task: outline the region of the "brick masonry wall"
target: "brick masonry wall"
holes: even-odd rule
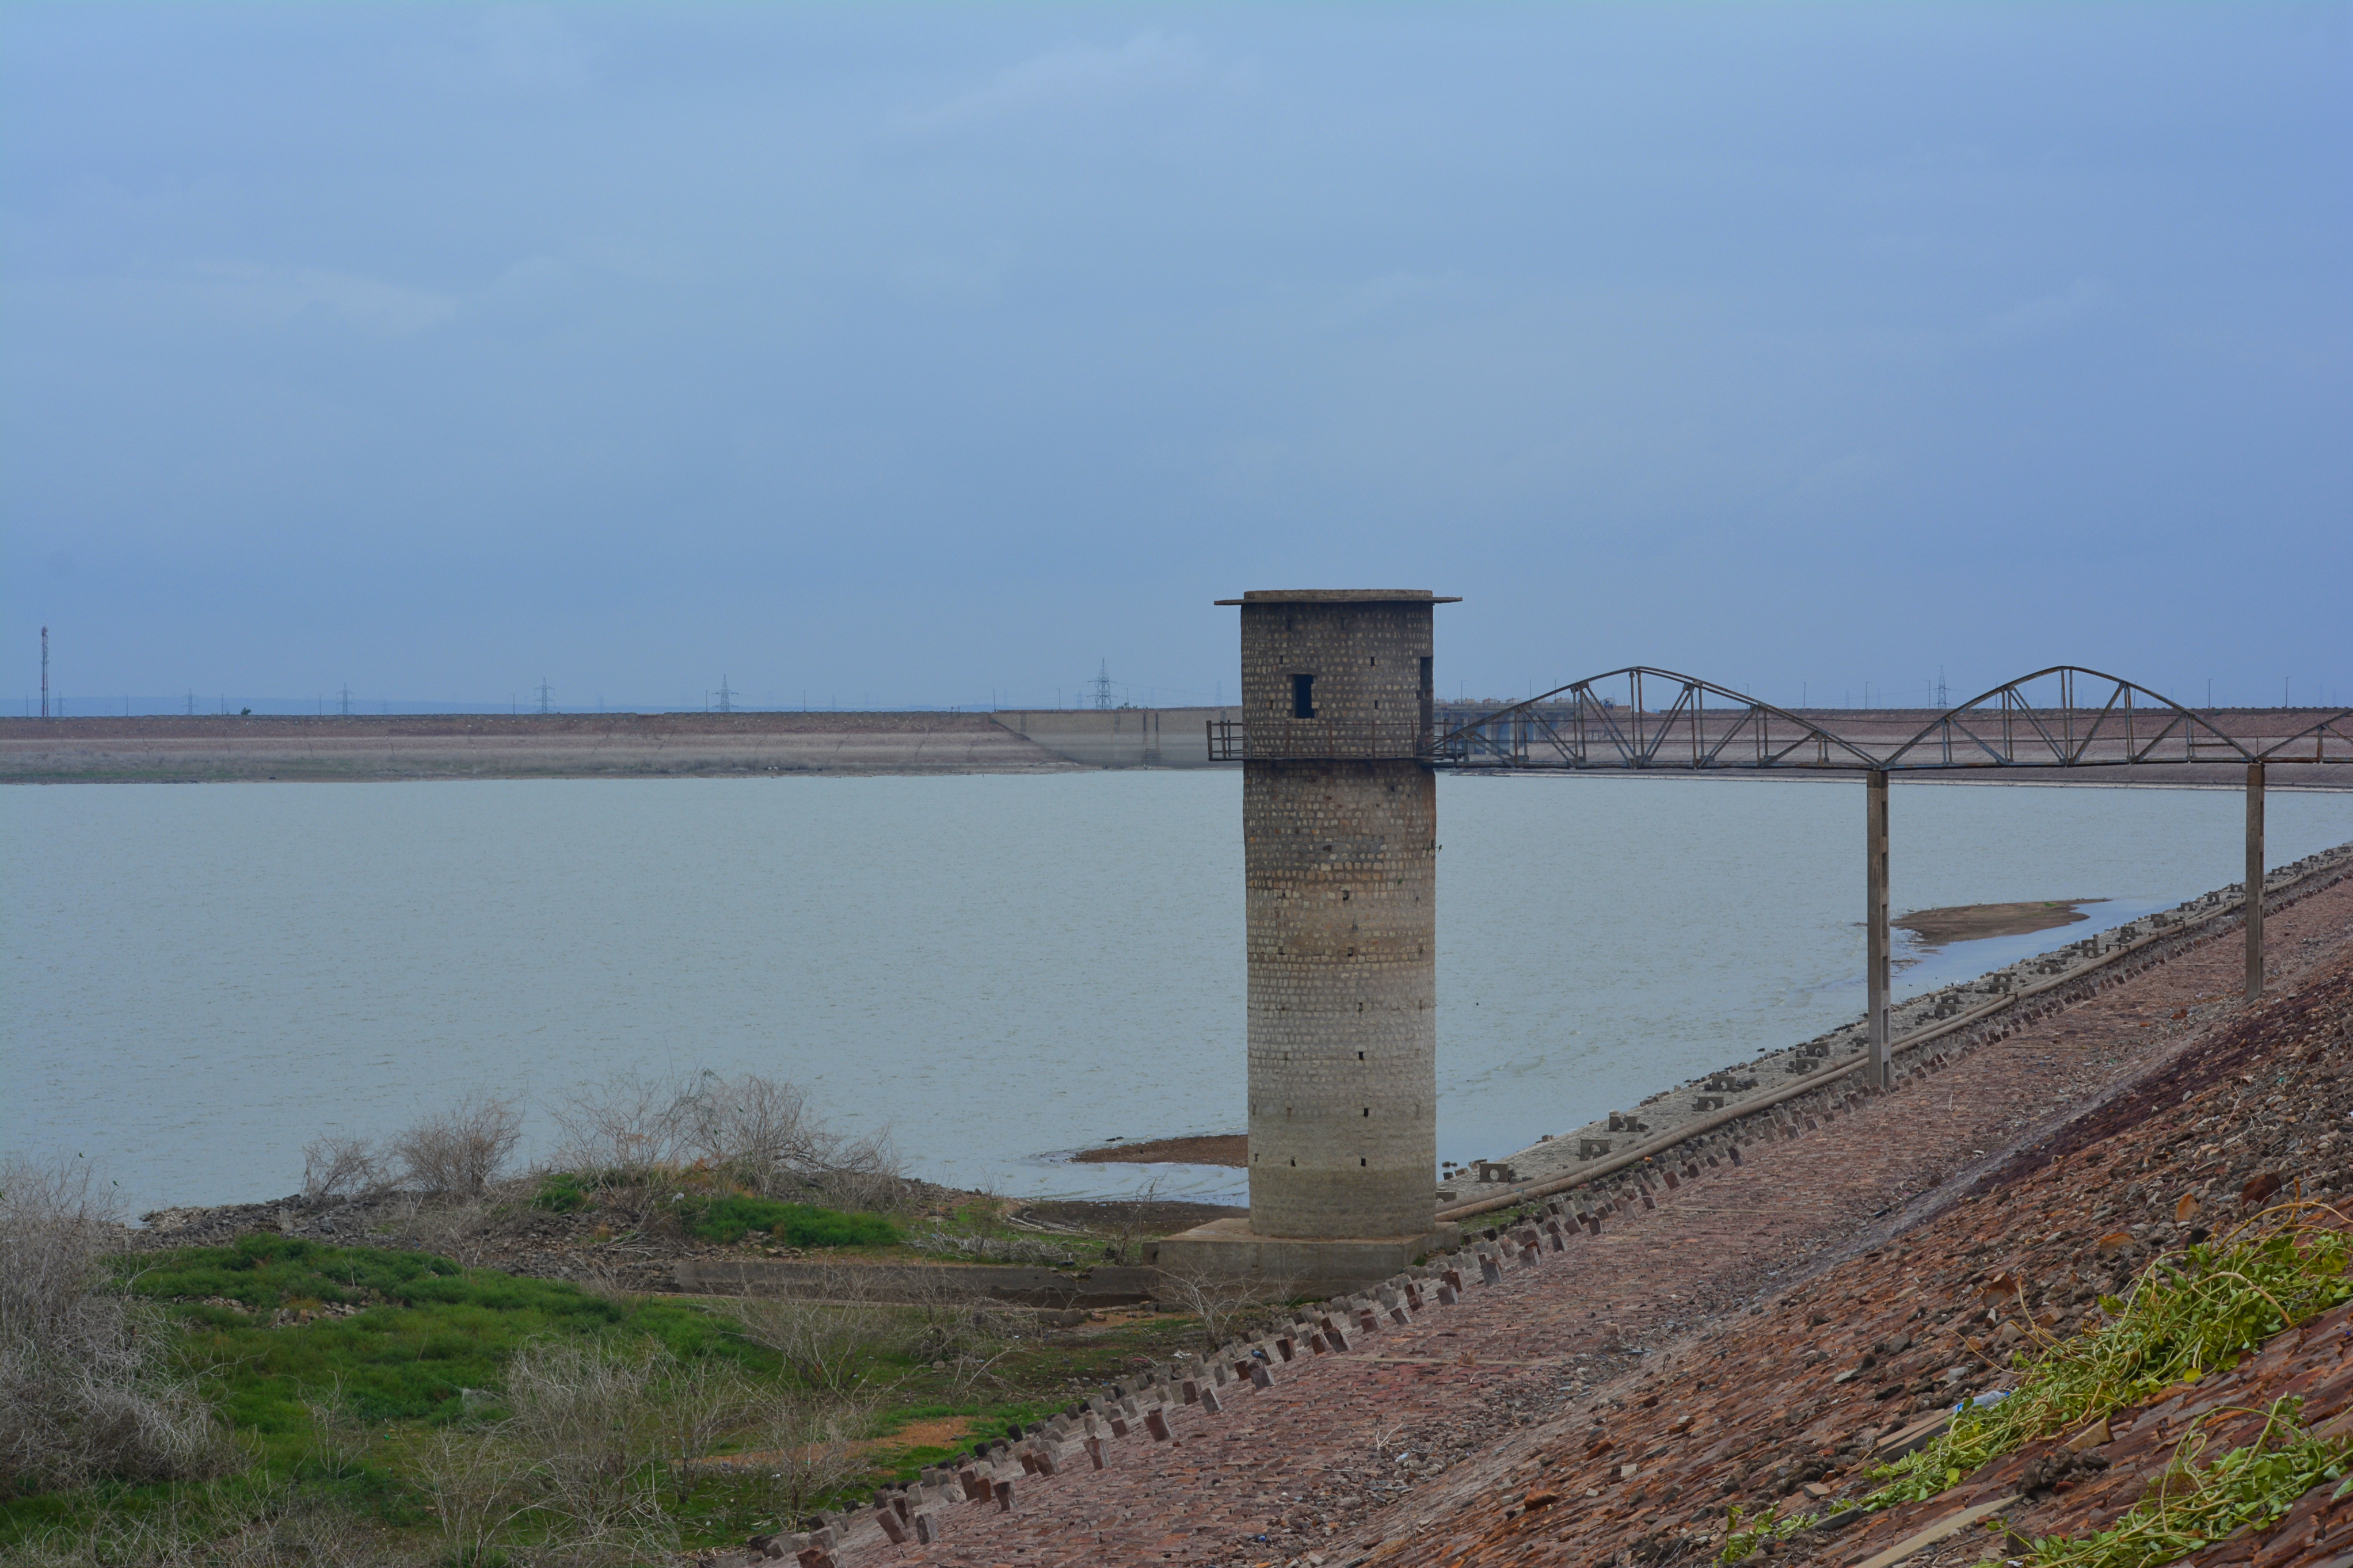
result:
[[[1250,757],[1413,757],[1428,721],[1428,660],[1432,656],[1433,608],[1430,600],[1332,603],[1276,600],[1244,604],[1241,612],[1242,699]],[[1293,676],[1313,675],[1314,718],[1294,718]]]
[[[1429,602],[1276,603],[1243,606],[1243,702],[1250,733],[1244,787],[1251,1231],[1276,1237],[1413,1236],[1430,1229],[1435,1205],[1435,790],[1432,771],[1411,757],[1421,710],[1433,616]],[[1315,719],[1294,718],[1292,676],[1314,674]]]
[[[1434,775],[1416,763],[1251,763],[1245,767],[1250,1169],[1252,1231],[1267,1237],[1411,1236],[1430,1229],[1435,1207]]]

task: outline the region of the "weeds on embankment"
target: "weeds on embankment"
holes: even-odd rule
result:
[[[2307,1220],[2314,1205],[2296,1203],[2268,1213],[2231,1236],[2154,1259],[2126,1298],[2104,1297],[2106,1325],[2049,1346],[2036,1359],[2014,1358],[2022,1373],[2016,1389],[1992,1405],[1965,1405],[1938,1439],[1880,1472],[1887,1481],[1861,1500],[1862,1508],[1875,1510],[1937,1495],[1982,1466],[2040,1438],[2052,1436],[2174,1386],[2234,1367],[2266,1339],[2353,1297],[2346,1271],[2353,1243],[2340,1231]]]
[[[2272,1337],[2353,1298],[2353,1238],[2320,1220],[2343,1220],[2323,1205],[2299,1201],[2260,1215],[2230,1235],[2153,1259],[2126,1296],[2102,1298],[2105,1325],[2012,1358],[2020,1375],[2016,1387],[1992,1404],[1961,1405],[1938,1438],[1874,1474],[1882,1484],[1852,1505],[1873,1511],[1940,1495],[1985,1466],[2037,1440],[2059,1436],[2173,1388],[2232,1369]],[[2278,1519],[2313,1485],[2342,1476],[2353,1441],[2315,1439],[2295,1426],[2293,1400],[2273,1406],[2256,1440],[2200,1466],[2204,1437],[2194,1426],[2150,1496],[2108,1531],[2078,1539],[2054,1537],[2035,1545],[2036,1568],[2143,1568],[2174,1560],[2247,1523]],[[1814,1524],[1815,1515],[1792,1514],[1730,1523],[1718,1562],[1738,1562]]]
[[[2248,1526],[2260,1531],[2284,1517],[2307,1492],[2328,1480],[2344,1481],[2353,1439],[2316,1437],[2297,1425],[2302,1400],[2289,1396],[2263,1409],[2264,1424],[2254,1440],[2201,1466],[2197,1461],[2205,1446],[2202,1418],[2177,1446],[2174,1458],[2143,1499],[2108,1529],[2080,1537],[2052,1536],[2036,1541],[2025,1561],[2032,1568],[2148,1568],[2179,1560]],[[2243,1409],[2211,1412],[2214,1417],[2253,1414]]]

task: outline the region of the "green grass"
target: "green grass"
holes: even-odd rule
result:
[[[464,1409],[466,1389],[496,1390],[505,1358],[525,1339],[540,1335],[651,1337],[682,1358],[721,1353],[756,1368],[773,1369],[775,1360],[732,1335],[702,1307],[653,1300],[625,1306],[566,1283],[464,1268],[438,1256],[256,1236],[229,1247],[181,1249],[127,1277],[132,1293],[172,1304],[182,1327],[181,1359],[216,1389],[224,1414],[237,1429],[268,1437],[308,1434],[307,1404],[338,1393],[351,1414],[367,1422],[446,1419]],[[332,1305],[359,1306],[357,1313],[273,1327],[279,1316]],[[205,1297],[236,1301],[236,1308],[206,1304]]]
[[[904,1239],[898,1226],[881,1215],[845,1213],[818,1206],[738,1194],[712,1199],[687,1197],[675,1205],[696,1236],[725,1245],[754,1232],[766,1232],[786,1245],[807,1248],[895,1246]]]
[[[557,1213],[571,1213],[586,1207],[591,1200],[588,1185],[577,1175],[568,1173],[554,1173],[546,1176],[533,1201],[533,1207]]]
[[[123,1289],[161,1304],[174,1327],[178,1362],[199,1377],[252,1462],[241,1475],[202,1486],[118,1484],[0,1500],[0,1552],[47,1529],[75,1530],[105,1514],[235,1522],[301,1497],[331,1500],[400,1534],[425,1531],[428,1518],[405,1474],[412,1447],[437,1427],[493,1415],[508,1357],[525,1341],[544,1336],[630,1343],[650,1337],[683,1361],[724,1356],[763,1386],[788,1386],[779,1361],[735,1334],[724,1305],[660,1299],[610,1300],[565,1283],[466,1268],[436,1255],[253,1236],[233,1246],[178,1249],[121,1260]],[[1083,1337],[1021,1331],[984,1352],[997,1357],[976,1380],[898,1354],[881,1357],[866,1385],[879,1404],[882,1434],[871,1470],[843,1492],[856,1496],[884,1479],[911,1479],[922,1465],[1071,1405],[1198,1340],[1198,1326],[1176,1315],[1155,1315]],[[749,1489],[717,1480],[673,1511],[690,1547],[723,1545],[755,1528]],[[363,1425],[358,1453],[333,1458],[311,1412],[333,1405]],[[945,1420],[969,1429],[893,1443],[888,1435]]]

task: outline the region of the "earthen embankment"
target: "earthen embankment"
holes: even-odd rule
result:
[[[384,781],[541,777],[643,777],[1060,772],[1082,766],[979,713],[754,713],[186,717],[0,721],[0,782]]]
[[[728,777],[797,774],[928,774],[1232,766],[1208,762],[1205,721],[1239,710],[1215,708],[1066,710],[532,714],[516,715],[153,716],[0,720],[0,783],[302,781],[378,782],[474,778]]]
[[[2220,930],[2104,988],[2063,989],[2001,1037],[1803,1123],[1756,1128],[1721,1159],[1656,1177],[1585,1226],[1545,1209],[1442,1260],[1465,1282],[1439,1295],[1440,1275],[1420,1269],[1418,1300],[1389,1289],[1315,1310],[1291,1343],[1259,1342],[1268,1379],[1212,1377],[1217,1407],[1182,1398],[1177,1373],[1103,1409],[1145,1405],[1158,1418],[1115,1436],[1100,1471],[1071,1448],[1056,1473],[992,1459],[1015,1506],[935,1500],[930,1542],[888,1547],[861,1519],[842,1519],[836,1561],[1268,1563],[1657,1563],[1709,1562],[1724,1550],[1730,1507],[1835,1516],[1864,1489],[1882,1442],[1968,1395],[2010,1385],[1982,1289],[2022,1290],[2033,1333],[2063,1334],[2093,1326],[2120,1280],[2202,1226],[2235,1223],[2245,1193],[2353,1190],[2342,1134],[2353,1082],[2353,881],[2338,881],[2271,915],[2274,995],[2252,1008],[2238,998],[2241,952]],[[2056,1439],[1959,1480],[1953,1494],[1779,1543],[1785,1559],[1852,1563],[1987,1502],[2015,1508],[2025,1531],[2096,1527],[2171,1456],[2186,1405],[2119,1421],[2117,1484],[2052,1490]],[[2316,1339],[2288,1332],[2200,1399],[2222,1404],[2304,1390],[2322,1420],[2347,1404],[2333,1317]],[[2254,1546],[2259,1564],[2321,1560],[2327,1486]],[[1339,1326],[1344,1342],[1309,1354],[1307,1329]],[[1953,1538],[1973,1563],[1981,1535]]]

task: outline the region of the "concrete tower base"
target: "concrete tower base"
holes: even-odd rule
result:
[[[1374,1285],[1434,1253],[1460,1244],[1460,1226],[1436,1223],[1427,1234],[1398,1237],[1261,1237],[1253,1233],[1246,1217],[1216,1221],[1162,1239],[1145,1258],[1165,1275],[1234,1287],[1257,1286],[1279,1299],[1324,1298]]]

